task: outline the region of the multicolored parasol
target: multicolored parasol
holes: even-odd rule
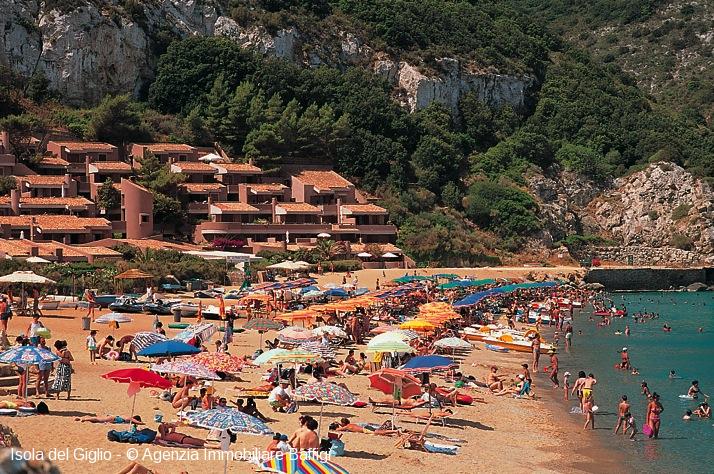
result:
[[[301,452],[301,456],[277,456],[261,463],[259,469],[280,474],[350,474],[347,470],[336,464],[330,461],[321,459],[316,455],[309,455],[303,456]]]
[[[221,352],[201,352],[187,360],[192,361],[212,371],[215,371],[229,373],[239,373],[246,364],[244,360],[237,356]]]
[[[307,341],[320,339],[320,338],[311,332],[313,331],[305,330],[296,330],[293,328],[285,328],[279,332],[278,336],[278,340],[284,343],[293,344],[299,344]]]
[[[220,380],[220,377],[214,372],[199,363],[189,360],[182,360],[176,361],[165,362],[161,364],[154,364],[151,366],[151,370],[158,373],[188,375],[197,379],[216,380]]]
[[[271,362],[272,358],[285,353],[290,352],[286,349],[280,348],[274,348],[276,349],[271,349],[263,353],[252,361],[256,365],[262,365]]]
[[[250,415],[244,413],[236,409],[224,408],[217,408],[189,414],[188,418],[191,424],[207,429],[230,430],[237,433],[242,433],[254,435],[269,435],[273,434],[272,430],[264,423],[260,420]]]
[[[42,363],[49,363],[54,362],[60,359],[59,357],[48,350],[32,346],[20,346],[18,347],[14,347],[0,354],[0,363],[13,363],[19,365],[34,365]]]
[[[300,349],[318,355],[322,358],[328,360],[332,360],[336,358],[336,354],[334,349],[328,344],[324,344],[319,341],[309,341],[304,343],[299,346]]]
[[[294,390],[295,397],[306,400],[314,401],[325,404],[349,406],[355,404],[356,397],[346,389],[333,383],[323,382],[302,385]]]

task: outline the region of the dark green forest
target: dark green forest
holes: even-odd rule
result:
[[[232,155],[270,170],[295,158],[327,161],[359,186],[379,196],[400,229],[398,244],[419,263],[472,264],[491,262],[493,254],[517,252],[540,227],[537,202],[523,189],[526,175],[555,165],[602,182],[660,160],[675,162],[706,178],[714,177],[714,140],[710,127],[688,114],[662,106],[638,88],[633,78],[611,62],[603,62],[530,17],[548,10],[555,19],[573,12],[571,2],[516,1],[358,0],[259,0],[246,9],[245,2],[235,2],[230,12],[237,21],[262,23],[273,28],[292,24],[318,31],[339,25],[361,34],[374,46],[434,69],[436,58],[449,56],[476,63],[488,70],[533,76],[535,84],[525,109],[491,108],[469,93],[461,99],[457,115],[436,104],[410,114],[392,99],[390,84],[364,69],[307,68],[284,60],[259,56],[223,38],[194,38],[172,41],[160,57],[155,79],[141,101],[124,96],[110,97],[93,109],[69,109],[36,77],[31,86],[18,89],[19,82],[6,76],[0,87],[0,125],[21,132],[50,126],[67,128],[79,136],[119,144],[136,140],[161,139],[207,145],[217,141]],[[658,2],[638,2],[638,9],[620,0],[601,0],[588,4],[586,15],[592,21],[605,21],[614,16],[620,21],[647,14]],[[169,221],[181,215],[174,184],[159,175],[141,177],[157,193]]]

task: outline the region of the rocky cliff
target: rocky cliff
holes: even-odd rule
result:
[[[528,191],[539,200],[540,216],[544,225],[540,238],[546,245],[557,241],[570,234],[597,235],[627,248],[625,254],[610,247],[602,257],[625,262],[627,256],[634,256],[636,260],[664,261],[676,263],[688,263],[705,260],[714,255],[714,193],[709,185],[681,167],[671,163],[655,163],[642,170],[603,185],[599,185],[575,175],[555,169],[543,174],[536,174],[528,178]],[[662,253],[652,249],[664,249]]]
[[[243,47],[298,62],[309,67],[327,65],[344,69],[351,66],[365,67],[384,77],[393,85],[396,98],[412,111],[422,108],[434,101],[442,103],[452,110],[456,109],[459,98],[468,91],[475,91],[484,102],[497,106],[506,103],[518,108],[523,107],[529,88],[535,83],[531,77],[508,76],[479,70],[473,65],[463,64],[451,57],[439,60],[439,71],[425,72],[415,65],[374,50],[353,33],[343,31],[301,32],[295,27],[281,29],[272,33],[260,24],[242,25],[227,16],[228,5],[224,0],[157,0],[150,2],[134,2],[129,9],[128,2],[117,0],[69,0],[65,1],[5,0],[0,3],[0,64],[7,66],[22,76],[29,77],[36,71],[42,71],[49,80],[52,88],[60,92],[67,103],[80,106],[96,104],[105,94],[130,93],[137,95],[151,81],[157,61],[155,50],[157,33],[162,32],[177,37],[214,35],[228,37]]]

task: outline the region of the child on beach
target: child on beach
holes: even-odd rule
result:
[[[571,376],[570,372],[566,371],[563,376],[564,392],[564,400],[567,401],[569,400],[570,380],[570,376]]]
[[[627,416],[626,421],[626,425],[624,430],[624,434],[626,435],[628,430],[631,430],[631,435],[630,433],[629,439],[634,441],[634,438],[637,432],[636,424],[635,421],[634,417],[630,411],[628,418]]]
[[[96,365],[97,342],[96,340],[97,330],[91,330],[89,335],[86,339],[86,347],[89,352],[91,365]]]
[[[583,412],[586,416],[585,426],[584,424],[583,430],[587,429],[588,425],[590,425],[592,430],[594,430],[594,412],[593,410],[594,402],[591,394],[587,394],[587,395],[583,397],[582,408]]]

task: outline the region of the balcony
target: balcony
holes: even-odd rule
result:
[[[188,214],[203,214],[207,215],[209,211],[209,204],[207,203],[192,202],[188,204]]]
[[[230,234],[253,235],[267,234],[281,236],[287,231],[293,236],[303,235],[314,236],[323,232],[337,234],[384,235],[394,236],[397,230],[394,225],[380,225],[348,226],[336,224],[264,224],[229,222],[203,222],[197,226],[197,231],[204,235]]]

